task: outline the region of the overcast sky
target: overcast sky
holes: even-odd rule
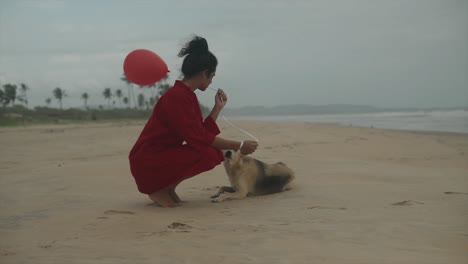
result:
[[[64,107],[83,105],[79,95],[87,91],[91,96],[89,104],[105,104],[102,92],[105,87],[126,90],[126,85],[119,80],[123,72],[123,60],[130,51],[141,48],[153,50],[165,60],[171,70],[170,83],[179,77],[181,61],[177,54],[183,43],[194,33],[206,38],[211,51],[218,57],[219,64],[212,88],[224,88],[229,98],[228,107],[252,105],[270,106],[288,104],[363,104],[384,107],[441,107],[468,106],[468,0],[359,0],[285,1],[263,0],[238,1],[200,0],[195,1],[93,0],[0,0],[0,83],[27,83],[30,87],[30,103],[43,106],[55,87],[64,88],[69,96],[64,99]],[[202,104],[212,106],[214,93],[208,89],[205,93],[196,92]]]

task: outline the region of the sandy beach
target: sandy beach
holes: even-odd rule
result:
[[[407,263],[468,264],[468,134],[414,132],[303,123],[237,121],[235,123],[260,139],[259,150],[251,156],[269,163],[283,161],[296,172],[297,188],[288,192],[211,204],[210,197],[218,186],[229,184],[222,166],[186,181],[177,189],[185,204],[173,209],[158,208],[145,196],[139,193],[129,170],[127,155],[145,122],[74,125],[59,125],[0,128],[0,263],[284,263]],[[221,136],[234,139],[247,139],[242,133],[220,120]]]

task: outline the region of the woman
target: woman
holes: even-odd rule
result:
[[[178,184],[183,180],[212,169],[224,160],[221,150],[228,149],[239,149],[244,156],[253,153],[259,145],[254,141],[244,141],[240,142],[221,138],[216,136],[221,132],[215,122],[220,112],[227,102],[227,97],[223,90],[218,90],[215,96],[215,104],[209,116],[203,121],[202,113],[194,90],[205,91],[211,83],[216,71],[217,59],[208,49],[207,41],[203,38],[196,36],[184,46],[179,53],[179,57],[185,56],[182,67],[183,79],[176,82],[158,101],[149,119],[129,155],[130,167],[139,191],[148,195],[150,199],[163,207],[175,207],[181,201],[175,190]]]

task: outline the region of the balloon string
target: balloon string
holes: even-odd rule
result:
[[[232,123],[223,115],[222,114],[223,119],[233,127],[234,127],[246,134],[252,138],[257,142],[259,142],[259,140],[254,136],[248,132],[241,128],[237,126]],[[219,90],[219,89],[217,90],[213,88],[210,87],[210,89],[215,91],[218,92]],[[220,98],[223,103],[223,100],[221,96]]]

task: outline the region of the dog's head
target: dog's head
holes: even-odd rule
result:
[[[238,150],[226,150],[224,153],[225,160],[224,162],[225,166],[235,167],[236,166],[240,166],[244,157]]]

